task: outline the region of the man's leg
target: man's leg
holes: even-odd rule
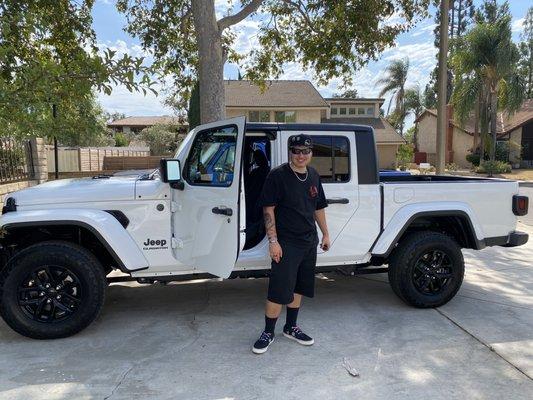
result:
[[[268,300],[267,299],[265,309],[265,327],[264,331],[273,334],[275,329],[275,325],[278,318],[281,312],[282,306],[281,304],[275,303]]]
[[[296,326],[297,318],[299,309],[301,305],[302,295],[298,294],[299,293],[294,293],[294,301],[287,305],[286,314],[286,319],[285,328],[291,328],[295,326]]]

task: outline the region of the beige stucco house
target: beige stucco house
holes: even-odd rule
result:
[[[519,163],[523,167],[533,167],[533,98],[524,102],[519,110],[515,114],[497,113],[497,135],[498,141],[511,141],[509,159],[514,165]],[[448,123],[446,138],[446,163],[452,162],[464,168],[472,167],[466,160],[466,156],[471,153],[474,146],[474,119],[470,118],[462,125],[453,119],[452,109],[448,108]],[[417,148],[420,153],[426,153],[421,157],[426,157],[428,162],[435,164],[437,114],[435,110],[427,109],[414,121],[418,123],[419,130],[417,141]]]
[[[248,122],[271,122],[294,123],[320,123],[322,115],[326,115],[329,105],[311,83],[305,80],[274,80],[266,82],[266,88],[264,92],[256,85],[246,80],[225,80],[226,114],[228,118],[245,115]]]
[[[225,82],[226,110],[226,117],[232,117],[245,115],[250,122],[320,123],[347,123],[367,125],[374,128],[377,144],[380,168],[394,168],[396,163],[396,153],[399,145],[406,142],[384,118],[380,117],[380,109],[385,99],[373,98],[350,99],[346,98],[323,98],[313,85],[308,80],[279,80],[267,81],[266,90],[262,93],[259,87],[246,80],[231,80]]]

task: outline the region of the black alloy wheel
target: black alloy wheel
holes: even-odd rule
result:
[[[18,288],[18,304],[26,315],[33,320],[45,323],[53,323],[61,321],[67,318],[78,310],[83,295],[80,280],[71,270],[62,266],[52,265],[44,265],[37,268],[28,275],[21,283]]]
[[[412,274],[413,283],[415,287],[421,294],[434,296],[442,292],[450,283],[453,278],[453,264],[450,257],[443,250],[430,250],[419,257],[415,263]]]

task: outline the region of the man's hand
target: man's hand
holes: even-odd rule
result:
[[[320,246],[323,251],[327,251],[330,249],[331,245],[329,235],[324,235],[322,238],[322,240]]]
[[[269,243],[269,253],[271,258],[277,263],[279,263],[282,257],[282,249],[278,242],[273,242],[275,243]]]

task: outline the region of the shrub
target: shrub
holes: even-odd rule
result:
[[[459,170],[459,166],[457,164],[453,163],[449,163],[445,165],[445,169],[449,171],[457,171]]]
[[[413,146],[409,144],[401,144],[398,148],[397,154],[396,155],[396,159],[400,170],[406,170],[409,163],[413,162],[414,151]]]
[[[127,136],[124,133],[118,132],[115,135],[115,146],[118,147],[124,147],[128,146],[130,141]]]
[[[182,137],[177,130],[177,128],[169,125],[156,125],[146,128],[141,131],[140,137],[150,148],[151,155],[169,155],[174,153],[177,148],[179,143],[182,139]]]
[[[511,173],[511,165],[508,163],[496,160],[497,161],[483,161],[480,166],[476,168],[476,173],[486,173],[491,175],[497,173],[495,174],[502,173]]]
[[[480,163],[480,157],[479,153],[472,153],[474,154],[469,154],[466,156],[466,160],[473,165],[473,166],[478,167]]]

